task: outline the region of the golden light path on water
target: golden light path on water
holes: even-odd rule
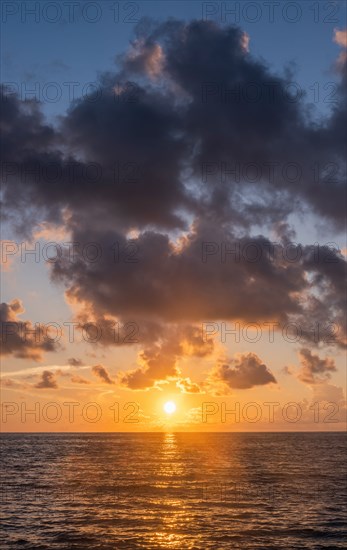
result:
[[[346,487],[344,482],[345,460],[345,434],[213,433],[185,433],[174,430],[172,424],[166,432],[70,434],[11,434],[5,438],[4,467],[5,500],[3,510],[5,523],[11,530],[8,547],[0,543],[1,548],[18,546],[17,540],[23,548],[50,548],[60,550],[72,548],[97,548],[107,550],[138,548],[157,550],[235,549],[260,550],[267,548],[322,548],[322,520],[335,549],[345,548]],[[29,486],[23,489],[22,476],[24,466]],[[12,529],[14,517],[18,522],[17,532]],[[328,456],[332,467],[325,471]],[[159,407],[163,415],[163,401]],[[273,536],[279,542],[273,545]]]
[[[181,549],[190,547],[187,536],[187,531],[191,518],[188,510],[187,499],[181,498],[171,498],[167,496],[157,500],[156,504],[162,511],[161,517],[162,529],[155,532],[149,537],[148,541],[149,547],[158,548],[174,548]],[[181,486],[181,480],[184,479],[186,472],[179,448],[177,444],[177,437],[175,433],[167,433],[163,434],[163,441],[161,446],[160,467],[158,473],[158,478],[163,480],[157,483],[157,487],[163,488],[172,487],[173,480],[178,481],[178,485]],[[170,401],[164,405],[164,409],[168,414],[175,411],[176,407],[174,403]]]

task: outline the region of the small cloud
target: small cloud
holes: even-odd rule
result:
[[[236,354],[232,360],[227,364],[224,363],[217,366],[212,372],[211,381],[217,383],[223,382],[223,384],[231,389],[248,389],[255,386],[264,385],[271,383],[277,383],[276,379],[268,368],[256,354],[252,353],[245,353],[243,354]]]
[[[109,374],[106,369],[103,365],[96,365],[92,367],[92,373],[105,383],[110,384],[114,384],[114,380],[113,382],[109,375]]]
[[[49,65],[51,68],[57,71],[61,71],[65,72],[70,70],[72,68],[60,59],[54,59]]]
[[[0,381],[2,386],[10,388],[12,388],[16,386],[16,383],[12,380],[8,378],[1,378]]]
[[[191,381],[189,377],[185,378],[182,378],[178,380],[177,379],[176,385],[182,392],[183,393],[200,393],[200,389],[199,385]]]
[[[71,378],[71,382],[79,384],[90,384],[90,381],[78,375],[73,375]]]
[[[282,372],[287,375],[293,375],[294,373],[293,368],[290,366],[285,365],[282,369]]]
[[[9,378],[0,378],[0,382],[2,387],[10,389],[23,389],[27,388],[27,384],[25,383],[23,383],[17,382]]]
[[[41,376],[41,380],[33,387],[40,389],[57,389],[58,385],[56,380],[55,375],[53,372],[45,370]]]
[[[68,359],[68,365],[75,367],[79,367],[84,365],[83,361],[77,358],[76,358],[73,357]]]
[[[347,29],[340,30],[335,28],[334,31],[334,35],[333,39],[335,43],[343,47],[343,48],[347,48]]]
[[[329,357],[322,359],[317,355],[312,354],[310,350],[306,348],[302,348],[299,353],[301,368],[297,375],[298,379],[307,384],[317,384],[325,382],[331,377],[331,373],[337,370],[333,359]]]
[[[313,401],[320,402],[326,402],[340,404],[345,404],[345,397],[344,393],[343,388],[332,384],[323,383],[323,384],[316,385],[313,389],[314,394]]]

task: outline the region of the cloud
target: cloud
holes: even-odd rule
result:
[[[1,342],[1,355],[13,355],[18,358],[25,359],[31,359],[37,361],[41,360],[43,352],[50,352],[59,350],[59,345],[49,338],[44,332],[42,326],[38,323],[33,324],[29,321],[22,321],[18,319],[18,316],[25,312],[22,303],[19,299],[15,299],[8,303],[1,303],[0,308]]]
[[[197,383],[192,382],[190,378],[188,377],[186,378],[182,378],[178,380],[177,380],[176,384],[178,388],[183,392],[181,393],[201,393],[201,389]]]
[[[111,379],[109,374],[106,369],[103,365],[96,365],[92,367],[92,373],[97,377],[103,382],[107,384],[114,384],[114,381]]]
[[[161,345],[153,345],[140,352],[139,361],[142,366],[124,374],[121,378],[121,383],[131,389],[137,390],[140,389],[147,389],[156,385],[155,383],[179,376],[179,371],[176,364],[178,351],[178,345],[167,342]]]
[[[79,384],[90,384],[90,381],[78,375],[73,375],[71,378],[71,382]]]
[[[244,32],[241,39],[241,45],[246,52],[249,52],[249,48],[250,36],[245,32]]]
[[[311,412],[314,406],[316,411],[319,410],[320,418],[322,418],[324,423],[336,424],[341,423],[345,424],[347,420],[347,404],[344,388],[331,384],[325,380],[320,383],[317,383],[311,386],[313,392],[311,409]],[[320,405],[318,410],[317,403]]]
[[[347,49],[347,29],[340,30],[338,29],[334,29],[334,42],[346,49]]]
[[[59,387],[58,386],[55,375],[53,372],[46,370],[41,374],[41,380],[33,387],[40,389],[56,389]]]
[[[221,383],[231,389],[248,389],[253,387],[272,383],[276,384],[277,382],[274,376],[268,368],[255,353],[244,353],[242,354],[237,354],[227,363],[222,363],[215,367],[211,374],[211,382],[217,384]]]
[[[170,380],[177,380],[177,387],[186,392],[190,391],[194,392],[198,389],[197,385],[190,382],[189,378],[185,379],[181,378],[181,372],[177,362],[183,357],[205,357],[213,353],[214,347],[212,338],[208,338],[206,342],[203,341],[201,330],[196,327],[188,325],[172,325],[166,327],[166,331],[161,336],[158,342],[150,345],[140,352],[138,360],[140,366],[135,369],[124,373],[120,375],[120,382],[131,389],[138,390],[154,387],[159,383]]]
[[[187,227],[187,217],[206,213],[215,220],[242,218],[249,224],[257,223],[255,218],[273,218],[281,212],[286,216],[304,207],[342,228],[344,217],[344,153],[337,128],[342,126],[338,116],[344,112],[343,101],[346,96],[345,79],[339,83],[336,96],[339,101],[330,118],[320,124],[310,122],[305,102],[289,95],[290,79],[270,71],[267,65],[246,51],[247,41],[245,33],[240,29],[205,21],[169,21],[159,24],[142,22],[137,26],[132,47],[118,60],[119,72],[102,73],[96,95],[77,100],[62,118],[59,128],[46,123],[37,102],[21,102],[12,90],[2,88],[6,107],[2,117],[4,168],[4,202],[8,216],[19,210],[23,213],[28,203],[35,205],[16,225],[23,230],[30,220],[42,223],[42,211],[46,214],[46,223],[62,225],[62,211],[67,208],[72,214],[72,224],[87,217],[89,221],[102,212],[105,226],[117,219],[119,228],[128,230],[138,225],[181,230]],[[281,168],[274,178],[262,177],[256,185],[243,176],[220,187],[220,169],[203,182],[201,171],[203,165],[214,163],[219,168],[223,162],[245,165],[253,163],[263,167],[275,162],[282,168],[294,159],[301,169],[302,177],[289,181]],[[330,162],[336,163],[337,168],[334,180],[327,185],[324,167]],[[100,169],[95,179],[85,177],[90,162],[97,163]],[[136,85],[135,97],[127,97],[127,83]],[[318,159],[320,172],[313,182],[312,165]],[[335,39],[341,44],[344,31],[335,30]],[[121,83],[116,101],[114,88]],[[269,206],[266,196],[272,197],[274,203]],[[160,74],[160,85],[153,77]],[[258,96],[253,101],[252,91]]]
[[[126,55],[119,58],[123,63],[126,70],[135,73],[145,73],[149,78],[154,79],[158,77],[162,73],[164,62],[164,55],[163,50],[160,44],[153,42],[154,43],[146,42],[146,43],[142,40],[137,40],[132,45],[132,47]]]
[[[42,222],[32,236],[36,239],[35,240],[39,239],[43,239],[47,241],[51,241],[55,244],[59,242],[69,241],[70,235],[66,229],[66,225],[61,225],[61,226],[50,224],[46,222]],[[68,213],[65,213],[65,221],[68,221]],[[64,218],[64,213],[62,215]]]
[[[103,327],[100,343],[115,344],[113,322],[101,316],[111,315],[125,323],[136,320],[139,333],[135,340],[156,341],[163,332],[162,323],[192,323],[225,319],[253,322],[273,321],[281,323],[296,322],[302,329],[303,338],[313,341],[312,318],[323,327],[328,319],[339,327],[335,344],[346,345],[345,295],[346,261],[339,251],[325,246],[320,246],[317,255],[317,246],[305,246],[294,243],[284,235],[276,249],[279,253],[273,254],[274,244],[263,235],[239,237],[225,226],[221,228],[201,221],[194,225],[178,247],[166,234],[150,231],[141,234],[131,242],[138,252],[138,263],[131,265],[127,263],[114,263],[112,256],[105,254],[92,265],[79,255],[74,262],[55,262],[52,273],[55,280],[66,284],[68,298],[74,302],[87,304],[86,321],[95,316],[98,326]],[[76,241],[81,242],[81,238],[97,239],[103,251],[111,250],[113,238],[124,248],[130,244],[121,234],[89,233],[82,232],[75,233]],[[296,262],[283,261],[283,253],[292,248],[300,253]],[[258,256],[258,261],[249,261],[245,255],[247,250]],[[222,247],[228,251],[222,258]],[[201,352],[205,353],[207,346],[201,346]],[[209,251],[204,260],[203,250]],[[141,277],[137,272],[141,266]]]
[[[26,367],[24,368],[13,372],[3,373],[4,374],[9,374],[13,377],[32,377],[37,375],[41,375],[45,370],[50,370],[54,369],[54,373],[55,372],[59,374],[68,375],[67,372],[71,370],[71,365],[47,365],[45,366]],[[83,367],[86,368],[88,367]]]
[[[313,385],[313,395],[312,402],[328,402],[338,404],[345,409],[346,407],[346,400],[343,388],[335,385],[324,382],[324,383]]]
[[[314,341],[309,325],[329,319],[341,327],[335,344],[346,345],[345,296],[344,292],[346,260],[336,251],[331,254],[332,262],[317,259],[309,246],[302,246],[302,257],[294,263],[269,255],[272,244],[266,235],[282,221],[279,232],[282,245],[290,244],[294,236],[288,224],[289,216],[310,215],[328,233],[332,227],[341,230],[345,221],[345,159],[347,79],[341,70],[336,89],[336,103],[323,121],[312,121],[304,98],[295,98],[289,93],[292,75],[275,73],[268,64],[249,53],[247,37],[241,29],[205,21],[167,21],[162,23],[143,21],[137,26],[130,50],[118,58],[118,69],[100,74],[98,93],[76,100],[55,127],[46,121],[37,102],[24,101],[3,86],[2,132],[4,207],[6,218],[20,234],[36,234],[48,237],[53,229],[64,227],[71,240],[82,245],[96,241],[103,252],[96,262],[90,262],[79,252],[71,262],[67,252],[51,266],[52,281],[65,284],[67,300],[83,306],[103,327],[102,345],[114,344],[112,322],[137,322],[143,346],[136,369],[122,374],[122,384],[135,389],[152,387],[159,381],[182,378],[178,361],[185,356],[207,357],[212,342],[201,345],[198,335],[180,333],[180,325],[196,327],[197,323],[220,320],[298,322],[307,341]],[[220,255],[222,242],[231,248],[254,245],[261,254],[259,261],[233,260],[230,253],[225,262]],[[38,355],[43,349],[25,345],[15,335],[6,352]],[[239,385],[242,372],[232,363],[219,373]],[[202,250],[205,242],[215,244],[218,250],[203,261]],[[262,172],[256,181],[246,175],[243,168],[253,165]],[[294,161],[300,174],[296,179],[283,169]],[[92,163],[97,169],[96,177],[86,177]],[[341,45],[343,31],[335,31],[335,40]],[[121,253],[115,260],[115,242]],[[252,92],[259,93],[253,102]]]
[[[343,48],[343,50],[339,55],[338,59],[337,60],[337,68],[341,71],[343,72],[346,68],[347,58],[347,29],[340,30],[336,29],[334,29],[334,35],[333,39],[335,43],[336,43]]]
[[[325,382],[330,378],[332,373],[337,371],[334,360],[329,357],[322,359],[317,355],[314,355],[308,348],[302,348],[299,353],[301,368],[296,377],[303,382],[312,385]]]
[[[70,366],[77,367],[83,366],[84,364],[82,360],[77,358],[72,357],[68,359],[68,363]]]
[[[5,388],[16,390],[17,389],[18,390],[27,389],[28,385],[28,384],[15,381],[10,378],[2,377],[0,379],[0,384]]]

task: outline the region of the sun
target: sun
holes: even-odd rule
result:
[[[176,410],[176,405],[173,401],[169,401],[164,404],[164,411],[168,414],[173,414]]]

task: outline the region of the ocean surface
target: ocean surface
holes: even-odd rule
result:
[[[346,434],[330,433],[247,433],[170,433],[116,434],[5,434],[1,435],[2,527],[0,549],[110,549],[214,549],[336,549],[345,547],[347,498],[346,483]]]

